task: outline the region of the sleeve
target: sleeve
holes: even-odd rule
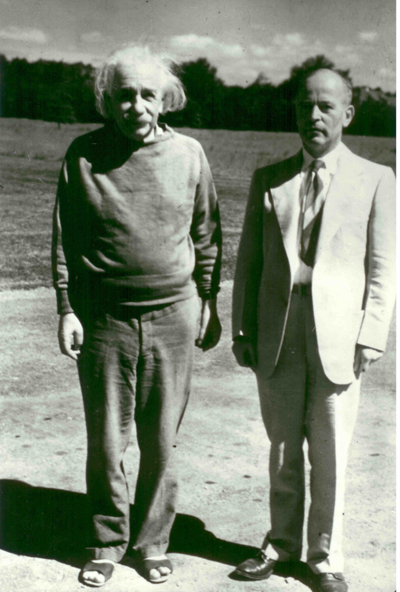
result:
[[[210,168],[203,150],[200,146],[200,175],[196,190],[194,209],[190,234],[194,245],[196,262],[193,274],[200,297],[206,299],[215,296],[219,291],[222,248],[222,237],[219,210],[216,192]]]
[[[261,170],[257,170],[253,175],[246,210],[243,228],[238,251],[233,291],[232,322],[232,339],[242,336],[255,341],[257,334],[257,308],[263,262],[263,197],[264,193],[260,177]]]
[[[56,291],[57,301],[57,308],[58,314],[66,314],[74,311],[69,301],[68,291],[69,279],[69,275],[63,243],[61,216],[60,214],[62,205],[67,200],[68,184],[67,162],[64,160],[60,174],[56,199],[53,216],[52,261],[53,285]]]
[[[386,346],[395,299],[396,278],[395,267],[395,247],[396,243],[395,224],[396,220],[395,185],[395,177],[392,169],[386,168],[378,184],[373,203],[368,228],[368,246],[366,266],[367,280],[365,299],[365,312],[357,344],[383,351]]]

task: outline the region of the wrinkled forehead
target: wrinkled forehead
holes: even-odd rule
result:
[[[162,92],[165,86],[166,80],[165,74],[159,66],[153,62],[149,61],[141,61],[135,60],[135,61],[119,63],[115,68],[112,82],[111,93],[123,88],[131,88],[135,89],[146,88]]]

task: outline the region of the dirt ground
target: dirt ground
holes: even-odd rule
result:
[[[89,589],[77,582],[84,532],[85,500],[84,468],[86,440],[82,406],[74,363],[59,354],[56,337],[57,321],[53,291],[42,289],[0,293],[1,358],[0,469],[1,502],[0,587],[1,592],[72,592]],[[237,368],[230,352],[229,318],[231,282],[224,282],[219,305],[224,329],[223,340],[214,352],[198,353],[190,403],[179,436],[177,448],[181,487],[178,514],[172,535],[170,553],[175,570],[169,581],[158,588],[164,592],[213,592],[224,590],[231,592],[285,591],[289,592],[314,590],[304,563],[294,571],[274,575],[266,582],[254,583],[234,580],[230,576],[235,564],[251,556],[260,545],[269,525],[268,492],[268,462],[269,446],[260,415],[254,377],[251,372]],[[395,340],[393,323],[388,352],[364,380],[362,401],[349,461],[344,546],[347,561],[346,572],[352,592],[395,592]],[[141,578],[127,561],[117,567],[111,581],[102,589],[106,592],[145,592],[155,587]],[[134,436],[126,457],[126,472],[131,476],[133,493],[138,456]]]

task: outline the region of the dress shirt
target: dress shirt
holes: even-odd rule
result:
[[[310,166],[315,159],[303,148],[303,164],[300,172],[296,177],[295,191],[299,198],[294,209],[294,215],[298,221],[297,228],[297,239],[296,248],[291,251],[290,263],[294,285],[300,284],[311,285],[313,268],[305,264],[300,257],[301,249],[301,241],[306,193],[311,181],[310,177],[311,173]],[[322,193],[322,203],[324,203],[328,192],[331,181],[337,169],[338,160],[343,148],[343,144],[339,143],[332,151],[317,160],[324,162],[325,166],[317,172],[323,184]]]

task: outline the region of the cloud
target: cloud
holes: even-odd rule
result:
[[[396,92],[396,71],[395,66],[384,66],[379,68],[377,72],[375,77],[371,80],[370,87],[379,87],[385,90],[389,90],[392,92]]]
[[[293,46],[298,47],[304,45],[305,41],[304,36],[300,33],[290,33],[284,35],[280,34],[276,35],[273,40],[274,45]]]
[[[271,48],[263,47],[265,46],[255,45],[250,45],[250,50],[254,56],[258,58],[262,58],[268,55],[270,55],[271,51]]]
[[[220,52],[221,50],[222,55],[233,58],[238,58],[242,57],[245,52],[245,49],[239,44],[220,44],[219,49]]]
[[[246,60],[227,60],[218,67],[218,77],[225,81],[230,85],[238,85],[247,86],[253,82],[258,76],[260,72],[258,66],[254,67]]]
[[[17,41],[38,44],[45,44],[48,42],[48,38],[41,30],[35,29],[25,28],[21,28],[13,26],[10,26],[5,29],[0,30],[0,39],[8,41]]]
[[[97,31],[93,31],[91,32],[85,33],[81,35],[80,39],[82,42],[89,43],[95,43],[99,42],[103,40],[103,37],[101,33]]]
[[[354,51],[354,47],[347,45],[336,45],[333,54],[332,59],[337,67],[343,69],[349,69],[350,67],[359,65],[362,61],[360,56]]]
[[[396,79],[396,73],[395,69],[384,67],[383,67],[379,69],[378,74],[380,76],[383,78],[388,78],[394,80]]]
[[[375,41],[378,37],[378,33],[375,31],[364,31],[358,33],[358,36],[361,41],[370,42],[371,42]]]
[[[185,35],[179,35],[171,37],[170,42],[171,49],[181,53],[188,53],[190,54],[207,51],[207,55],[211,55],[215,57],[222,56],[220,57],[241,58],[245,50],[242,45],[236,44],[229,44],[217,41],[213,38],[209,36],[204,36],[193,34],[189,34]]]
[[[273,84],[277,84],[288,78],[292,67],[300,64],[310,57],[322,54],[331,59],[339,67],[346,69],[360,63],[360,58],[354,51],[354,45],[337,45],[333,47],[318,39],[310,40],[301,33],[296,31],[282,34],[277,34],[266,44],[252,44],[246,47],[239,44],[231,44],[222,42],[210,36],[191,34],[173,36],[166,41],[169,51],[178,62],[192,60],[203,57],[209,60],[211,64],[217,68],[219,76],[229,85],[249,85],[261,74],[267,77]]]
[[[216,43],[212,37],[206,36],[201,36],[194,34],[189,34],[185,35],[177,35],[171,37],[170,42],[171,47],[180,50],[185,50],[189,48],[196,50],[201,50],[207,48]]]
[[[346,45],[337,45],[334,49],[335,53],[340,54],[338,55],[348,54],[353,51],[351,50],[354,49],[350,46]]]

